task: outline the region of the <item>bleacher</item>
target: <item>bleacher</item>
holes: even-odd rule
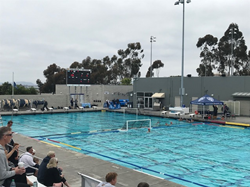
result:
[[[82,183],[81,187],[95,187],[101,182],[103,181],[98,180],[87,175],[83,174],[79,172],[77,173],[81,176],[82,182]]]

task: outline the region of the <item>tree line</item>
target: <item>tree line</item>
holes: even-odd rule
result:
[[[250,76],[250,51],[247,51],[247,47],[244,39],[243,34],[239,29],[238,25],[232,22],[218,42],[217,38],[212,35],[208,34],[203,37],[198,39],[196,46],[201,49],[200,56],[201,60],[201,64],[199,66],[196,70],[199,76],[214,76],[213,70],[217,71],[222,75],[246,76]]]

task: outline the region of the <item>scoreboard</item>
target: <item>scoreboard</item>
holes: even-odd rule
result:
[[[91,70],[80,70],[74,69],[70,69],[66,71],[67,83],[68,84],[79,85],[90,84],[90,80]]]

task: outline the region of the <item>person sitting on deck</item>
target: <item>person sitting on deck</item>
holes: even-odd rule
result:
[[[31,146],[26,148],[26,152],[20,156],[19,162],[23,162],[24,164],[25,170],[26,168],[26,173],[31,173],[35,175],[36,176],[37,176],[39,165],[34,162],[33,159],[33,149]],[[36,168],[38,169],[35,169]]]
[[[106,182],[102,182],[97,185],[97,187],[115,187],[114,185],[116,184],[117,180],[117,173],[113,172],[111,172],[107,174],[105,178],[106,180]]]
[[[49,162],[51,158],[55,157],[55,152],[53,151],[49,151],[47,155],[42,161],[39,167],[37,179],[39,180],[37,181],[43,184],[44,184],[44,178],[45,172],[47,165]]]
[[[68,187],[70,187],[68,183],[67,184],[65,177],[64,179],[64,175],[59,172],[57,165],[58,165],[58,161],[57,158],[54,157],[50,159],[49,162],[46,167],[47,168],[44,175],[44,185],[49,186],[55,186],[54,183],[55,183],[63,186],[62,182],[63,183]]]
[[[0,127],[0,186],[2,186],[9,187],[11,182],[12,182],[12,179],[14,179],[16,183],[16,187],[28,187],[25,173],[25,169],[16,167],[14,168],[9,167],[5,153],[5,145],[7,145],[10,141],[12,137],[11,127]]]

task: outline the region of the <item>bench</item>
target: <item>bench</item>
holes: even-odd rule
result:
[[[36,181],[38,183],[38,187],[46,187],[46,186],[42,184],[37,181],[37,177],[33,176],[35,175],[31,175],[26,177],[33,183]]]

